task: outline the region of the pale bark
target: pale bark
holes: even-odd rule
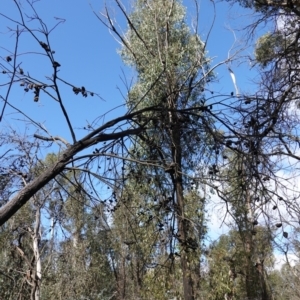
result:
[[[36,210],[36,219],[34,229],[32,236],[33,242],[33,248],[35,260],[35,272],[32,272],[35,274],[35,278],[33,280],[34,288],[33,286],[34,292],[34,300],[40,300],[40,288],[42,277],[42,269],[40,255],[39,246],[39,242],[41,237],[40,230],[40,206],[37,205]]]

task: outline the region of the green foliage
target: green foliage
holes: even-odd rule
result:
[[[278,13],[279,9],[280,11],[280,6],[276,1],[264,0],[226,0],[229,2],[238,3],[243,7],[249,9],[255,10],[257,12],[268,15],[272,16],[274,14]]]
[[[262,294],[261,279],[259,275],[260,270],[257,262],[263,262],[264,266],[272,266],[272,247],[270,238],[267,230],[262,227],[258,227],[254,242],[253,251],[250,255],[247,249],[245,242],[241,238],[239,231],[232,230],[226,235],[222,235],[219,240],[211,245],[207,259],[208,261],[208,281],[209,299],[220,300],[226,297],[229,299],[245,299],[249,296],[247,292],[249,282],[251,282],[252,296],[262,300]]]
[[[134,30],[130,28],[125,36],[126,44],[120,51],[123,61],[137,69],[138,81],[130,92],[128,99],[128,105],[132,108],[138,108],[154,105],[166,105],[167,98],[171,96],[178,98],[179,91],[183,93],[180,97],[182,103],[178,102],[178,108],[193,97],[195,97],[195,93],[187,96],[187,94],[191,92],[183,87],[193,83],[189,80],[196,78],[200,70],[207,70],[209,61],[205,57],[204,48],[204,44],[196,34],[191,34],[189,29],[185,22],[185,12],[183,6],[177,1],[172,2],[166,1],[149,1],[147,5],[142,1],[136,1],[134,12],[130,15]],[[199,90],[194,92],[199,96]],[[203,86],[204,82],[198,85]]]
[[[258,62],[264,67],[266,67],[269,63],[273,61],[286,50],[286,42],[282,35],[283,34],[277,33],[266,33],[257,40],[255,52],[255,57]]]
[[[29,299],[31,291],[30,287],[25,280],[26,272],[30,269],[30,265],[33,254],[31,243],[32,241],[30,232],[26,229],[31,227],[33,220],[33,212],[30,203],[28,203],[6,224],[0,228],[0,299],[6,299],[10,300],[17,299],[19,293],[21,292],[25,298]]]

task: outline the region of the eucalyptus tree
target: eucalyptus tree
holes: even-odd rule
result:
[[[43,214],[44,224],[46,218],[50,224],[50,234],[45,234],[45,229],[43,229],[44,233],[48,238],[43,244],[41,259],[43,264],[43,280],[41,288],[41,294],[43,299],[52,299],[62,297],[69,299],[74,297],[79,298],[91,297],[94,299],[102,299],[113,295],[115,287],[109,261],[109,253],[110,247],[107,241],[107,224],[101,204],[97,206],[93,205],[89,196],[86,191],[89,189],[85,185],[82,172],[73,170],[69,170],[62,173],[40,190],[37,196],[48,195],[41,214]],[[48,154],[44,162],[40,162],[37,169],[38,173],[49,165],[54,164],[59,158],[54,154]]]
[[[3,250],[3,255],[8,259],[3,259],[2,274],[13,280],[14,286],[11,288],[6,287],[5,291],[7,299],[14,298],[27,298],[33,300],[40,300],[41,285],[43,274],[43,257],[48,247],[43,235],[42,216],[42,211],[51,194],[51,188],[46,190],[41,189],[39,192],[32,196],[29,202],[14,216],[3,227],[2,235],[7,238],[1,240],[1,247]],[[27,185],[29,178],[40,171],[37,160],[34,154],[34,147],[15,132],[14,135],[5,137],[6,141],[14,139],[17,148],[23,152],[23,156],[20,158],[16,155],[12,168],[8,170],[7,166],[3,166],[4,178],[8,178],[11,180],[10,184],[3,184],[2,195],[6,194],[6,200],[18,190]]]
[[[136,81],[130,90],[126,102],[130,112],[153,106],[162,108],[161,112],[154,112],[146,113],[136,120],[134,128],[147,119],[147,130],[134,139],[134,152],[132,156],[136,159],[144,158],[150,161],[159,161],[161,168],[154,170],[149,163],[145,169],[141,165],[139,179],[153,178],[149,184],[150,188],[157,191],[158,195],[147,195],[152,201],[160,195],[162,204],[159,209],[168,211],[169,226],[172,232],[170,245],[168,251],[170,255],[174,255],[178,241],[180,245],[180,257],[185,299],[194,299],[196,295],[196,281],[192,275],[198,270],[193,270],[191,262],[191,251],[198,248],[198,243],[193,239],[192,234],[194,224],[188,215],[188,205],[186,189],[190,184],[190,180],[183,174],[192,174],[193,170],[203,159],[207,152],[207,145],[210,139],[210,134],[203,129],[211,120],[202,121],[201,116],[207,108],[205,104],[204,89],[206,82],[211,80],[213,76],[204,44],[197,33],[192,33],[185,21],[185,9],[178,1],[136,1],[133,11],[127,18],[129,29],[121,38],[123,45],[120,53],[125,63],[132,66],[136,70],[137,76]],[[201,204],[199,196],[197,200]]]
[[[244,289],[249,299],[272,299],[272,295],[267,278],[266,267],[271,265],[273,235],[272,230],[272,225],[260,218],[261,208],[265,203],[260,203],[268,200],[264,199],[260,199],[261,194],[252,189],[254,185],[250,182],[245,182],[249,171],[245,164],[245,159],[241,159],[238,154],[227,152],[229,165],[224,171],[231,181],[226,192],[229,196],[226,201],[230,207],[230,212],[232,219],[232,228],[237,229],[230,235],[235,237],[241,242],[237,244],[235,251],[239,257],[238,263],[243,270],[243,280],[245,284]],[[263,222],[264,227],[259,226],[259,222]],[[273,205],[273,210],[277,208]]]
[[[245,247],[245,243],[239,230],[232,229],[228,234],[221,235],[219,239],[210,245],[207,255],[208,269],[206,274],[208,297],[210,299],[274,299],[276,286],[272,285],[272,292],[269,280],[267,280],[264,267],[267,266],[271,269],[272,265],[272,241],[267,229],[257,225],[255,239],[252,243],[252,253],[249,253]],[[249,262],[249,256],[257,258],[257,263]]]
[[[246,100],[252,112],[252,121],[256,123],[254,128],[251,124],[248,128],[253,128],[253,134],[252,143],[262,145],[251,152],[257,154],[257,159],[260,171],[252,174],[255,179],[263,173],[268,176],[262,176],[260,184],[265,186],[263,190],[255,190],[253,199],[257,199],[257,206],[263,209],[264,213],[269,217],[265,218],[268,227],[278,230],[273,232],[278,250],[282,250],[285,255],[288,249],[294,249],[289,235],[298,227],[299,203],[299,190],[297,182],[299,177],[298,165],[300,160],[298,153],[299,147],[299,37],[300,5],[295,1],[242,1],[232,1],[239,3],[244,7],[251,10],[253,18],[249,22],[244,32],[247,33],[248,43],[254,41],[254,56],[250,59],[255,65],[258,75],[256,79],[257,84],[253,93],[248,95]],[[263,135],[261,130],[268,118],[272,118],[269,128]],[[268,155],[264,157],[259,154],[263,152]]]

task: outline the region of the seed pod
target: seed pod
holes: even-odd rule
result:
[[[44,50],[48,51],[46,52],[50,51],[50,49],[47,44],[41,41],[40,40],[40,44]]]
[[[53,67],[56,68],[61,66],[58,62],[54,61],[53,62]]]

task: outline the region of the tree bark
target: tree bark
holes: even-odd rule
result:
[[[40,233],[40,207],[38,204],[36,207],[36,220],[32,237],[33,239],[33,248],[35,260],[35,277],[33,281],[34,287],[34,300],[40,300],[40,287],[42,276],[42,269],[40,255],[39,249]]]
[[[184,299],[187,300],[194,300],[194,293],[193,282],[190,270],[190,266],[187,254],[187,247],[186,242],[188,237],[187,236],[187,231],[185,219],[184,214],[184,200],[183,195],[182,184],[179,182],[177,182],[176,187],[176,193],[178,209],[178,223],[180,239],[182,243],[182,248],[183,250],[181,256],[181,265],[182,269],[183,281]]]
[[[175,190],[177,205],[177,215],[179,235],[180,235],[179,240],[181,242],[182,250],[181,256],[180,258],[182,270],[183,282],[184,300],[194,300],[194,292],[192,276],[190,268],[190,264],[187,253],[188,226],[185,217],[185,204],[183,190],[182,165],[182,161],[181,136],[181,126],[173,115],[173,122],[176,122],[175,130],[173,130],[172,143],[173,144],[172,151],[173,161],[175,164],[175,169],[174,178],[173,182]]]

